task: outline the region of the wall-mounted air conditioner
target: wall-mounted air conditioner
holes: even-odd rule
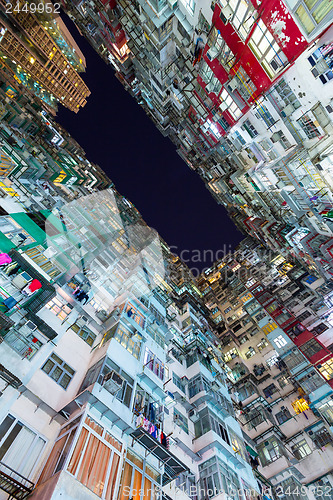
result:
[[[37,325],[31,321],[29,320],[19,329],[21,330],[19,330],[22,335],[27,336],[37,329]]]
[[[106,389],[113,395],[117,394],[117,392],[121,390],[124,382],[124,379],[118,373],[113,370],[112,370],[103,377],[102,386]]]
[[[189,412],[189,419],[194,423],[198,422],[200,419],[200,418],[196,410],[195,411],[194,409]]]
[[[289,116],[293,113],[295,109],[294,109],[293,105],[290,104],[288,105],[284,108],[282,110],[282,115],[285,116]]]

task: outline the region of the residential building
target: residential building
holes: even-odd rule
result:
[[[333,326],[330,318],[332,288],[324,287],[322,279],[311,276],[297,263],[288,261],[279,254],[265,251],[248,238],[242,242],[236,254],[224,259],[202,275],[198,283],[215,322],[218,326],[224,360],[228,367],[229,388],[233,393],[233,400],[238,408],[236,415],[252,445],[252,463],[258,476],[264,476],[284,498],[321,498],[320,487],[327,486],[329,492],[333,481],[330,465],[333,451],[332,420],[332,331]]]
[[[268,0],[258,3],[250,0],[228,1],[189,0],[135,1],[120,0],[97,4],[94,10],[89,2],[66,3],[66,10],[97,51],[114,67],[116,76],[152,119],[162,134],[169,137],[186,163],[199,174],[218,203],[224,205],[239,229],[245,234],[250,234],[269,247],[300,259],[310,271],[314,270],[329,280],[332,275],[332,74],[332,5],[329,0],[318,2],[279,2]]]
[[[38,97],[49,111],[55,112],[59,102],[70,110],[77,112],[86,104],[86,99],[90,93],[79,73],[85,70],[85,58],[61,19],[57,10],[60,4],[54,7],[49,2],[42,2],[38,9],[35,4],[26,3],[25,8],[2,2],[0,25],[0,48],[1,74],[7,84],[6,95],[12,99],[23,86],[32,98]]]

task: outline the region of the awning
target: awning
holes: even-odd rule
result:
[[[255,458],[259,455],[251,448],[251,447],[246,444],[244,445],[246,445],[246,449],[251,456]]]
[[[176,478],[180,474],[187,471],[188,472],[190,471],[188,467],[184,464],[174,455],[157,440],[141,427],[135,430],[130,434],[134,440],[138,442],[143,446],[154,456],[160,461],[164,464],[164,472],[163,476],[162,481],[163,486],[167,484]]]

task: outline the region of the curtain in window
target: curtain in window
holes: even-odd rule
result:
[[[127,462],[126,461],[125,465],[121,484],[119,500],[128,500],[129,496],[128,494],[131,483],[132,473],[133,467]]]
[[[106,500],[113,500],[113,497],[117,478],[117,474],[119,465],[120,457],[115,452],[114,454],[111,467],[106,496]]]
[[[134,474],[133,487],[132,496],[133,500],[141,500],[140,492],[142,483],[142,473],[135,469]]]
[[[72,474],[75,475],[77,471],[78,466],[87,438],[88,434],[88,430],[84,428],[82,428],[79,438],[77,442],[73,453],[68,467],[68,471]]]
[[[29,477],[43,448],[45,441],[40,438],[36,438],[36,433],[25,427],[22,427],[10,445],[2,460],[7,465],[19,473],[26,477]],[[4,444],[5,446],[7,441],[12,439],[11,433]],[[15,426],[12,432],[15,432]]]
[[[101,496],[103,491],[106,475],[107,467],[111,454],[111,450],[96,437],[92,435],[90,435],[87,447],[85,451],[84,455],[77,478],[80,482],[99,496]]]
[[[333,8],[333,3],[329,0],[325,0],[320,2],[318,7],[314,9],[312,14],[316,22],[319,23],[322,21]]]

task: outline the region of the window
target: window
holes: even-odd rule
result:
[[[123,370],[111,360],[108,358],[106,358],[102,369],[99,375],[98,379],[98,383],[103,384],[104,377],[112,371],[114,370],[123,380],[121,389],[116,392],[115,397],[122,403],[126,406],[130,408],[134,384],[134,380]]]
[[[8,414],[0,425],[0,461],[9,467],[13,468],[16,472],[28,478],[31,476],[37,464],[46,443],[46,441],[35,432],[26,426],[13,416]]]
[[[159,497],[158,492],[160,489],[161,474],[146,463],[146,461],[141,457],[128,450],[127,453],[121,480],[119,500],[128,500],[132,498],[136,500],[154,499]],[[106,498],[113,498],[111,495]]]
[[[259,444],[257,448],[260,459],[263,467],[267,465],[278,459],[282,454],[281,447],[278,442],[276,438],[272,437],[263,443]]]
[[[285,339],[282,335],[280,335],[274,339],[274,342],[278,348],[283,348],[286,344],[287,346],[287,341]]]
[[[276,351],[273,351],[276,353],[266,360],[266,362],[267,366],[272,367],[277,364],[279,356],[278,355]]]
[[[305,439],[303,439],[297,443],[296,444],[291,446],[291,449],[295,457],[299,460],[300,460],[311,454],[312,452],[310,447]]]
[[[251,347],[249,347],[247,352],[245,352],[245,355],[246,359],[250,359],[252,357],[256,354],[256,352],[254,348],[250,346]]]
[[[241,490],[240,482],[236,472],[218,457],[214,456],[200,465],[199,466],[200,481],[199,486],[200,491],[204,491],[207,492],[207,500],[215,496],[215,492],[230,492],[234,500],[240,500],[240,496],[239,493]]]
[[[268,110],[266,106],[262,105],[259,105],[257,108],[256,116],[259,120],[261,119],[264,121],[268,128],[269,128],[274,125],[276,121]]]
[[[331,359],[325,363],[323,363],[320,367],[319,365],[319,370],[326,380],[329,380],[333,378],[333,358]]]
[[[280,376],[277,380],[280,387],[281,388],[283,388],[289,384],[290,382],[287,376],[283,375],[284,376]]]
[[[72,444],[77,431],[80,418],[67,425],[62,429],[50,455],[38,483],[42,483],[65,467],[75,478],[99,497],[108,498],[112,498],[113,496],[119,470],[119,465],[121,458],[122,444],[118,441],[102,426],[88,416],[85,417],[84,424],[73,448]],[[67,458],[70,457],[68,465],[66,466]]]
[[[44,306],[63,321],[65,321],[70,313],[72,312],[73,308],[74,307],[70,304],[65,304],[55,297]]]
[[[221,111],[225,111],[227,110],[231,115],[234,120],[236,120],[242,116],[242,112],[241,111],[233,99],[229,94],[226,89],[223,89],[221,95],[220,94],[220,99],[222,102],[220,106]]]
[[[332,64],[329,57],[330,49],[332,49],[332,44],[324,45],[315,50],[312,54],[308,59],[312,67],[311,71],[314,77],[317,78],[324,84],[328,82],[333,79]]]
[[[284,68],[288,63],[287,59],[280,47],[262,20],[257,21],[257,25],[250,39],[248,44],[250,48],[259,61],[261,65],[268,75],[268,76],[272,78]]]
[[[316,426],[311,428],[307,433],[318,448],[322,448],[328,444],[332,443],[333,440],[332,435],[329,431],[325,426],[324,424],[319,422]]]
[[[281,107],[286,108],[284,107],[290,106],[292,110],[297,110],[301,105],[301,104],[292,90],[288,84],[283,78],[274,86],[274,96]],[[282,116],[286,116],[284,115],[282,109]]]
[[[127,316],[137,323],[141,328],[144,328],[145,326],[145,318],[143,314],[135,307],[132,304],[128,303],[126,309]]]
[[[244,0],[229,0],[229,5],[234,13],[231,22],[234,27],[244,41],[246,39],[253,26],[255,19],[254,9],[251,3]]]
[[[93,333],[88,327],[84,326],[79,326],[78,324],[74,323],[70,328],[83,340],[90,346],[92,346],[96,338],[96,334]]]
[[[188,386],[189,392],[189,398],[192,398],[202,391],[206,391],[206,392],[210,391],[211,386],[208,380],[201,375],[200,374],[196,376],[189,380]]]
[[[232,348],[227,352],[223,354],[224,360],[226,362],[230,361],[235,358],[239,355],[238,350],[236,348]]]
[[[333,402],[332,400],[325,403],[321,406],[318,409],[320,413],[325,419],[328,423],[329,425],[333,425]]]
[[[257,345],[258,350],[261,351],[270,344],[268,342],[264,337]]]
[[[253,138],[257,136],[258,134],[257,130],[255,128],[251,123],[249,119],[245,120],[242,126],[243,129],[247,131],[251,138]]]
[[[275,416],[276,419],[279,425],[280,425],[292,418],[292,417],[288,409],[284,407],[281,407],[281,409]]]
[[[64,389],[68,389],[67,388],[75,373],[75,372],[67,363],[54,353],[52,353],[50,357],[42,367],[42,370],[47,374],[59,385]]]
[[[184,432],[188,434],[189,433],[188,428],[188,419],[184,416],[175,408],[174,409],[174,419],[173,419],[176,425],[180,427]]]
[[[320,133],[314,123],[309,116],[305,114],[302,117],[297,120],[301,126],[304,132],[308,139],[310,139],[315,138],[320,136]]]
[[[198,413],[200,418],[194,425],[195,429],[195,438],[199,437],[211,430],[218,434],[225,442],[230,445],[230,441],[226,426],[218,417],[214,415],[209,411],[207,407]]]
[[[159,379],[163,381],[166,375],[167,368],[162,361],[159,360],[154,353],[147,348],[146,349],[144,359],[144,366],[145,366],[155,374]]]
[[[245,449],[245,445],[243,439],[238,436],[234,431],[229,428],[230,439],[231,441],[231,445],[235,453],[238,453],[244,461],[245,460],[247,459],[247,455]]]
[[[307,342],[301,346],[299,348],[307,358],[310,358],[325,348],[315,339],[312,339]]]
[[[175,373],[173,373],[173,383],[184,393],[186,393],[186,385],[184,381]]]
[[[118,323],[108,331],[105,335],[104,339],[104,343],[113,338],[118,342],[131,354],[137,359],[141,358],[140,357],[141,347],[140,335],[133,334],[123,325]]]
[[[263,392],[266,398],[268,398],[272,397],[273,394],[278,391],[277,387],[273,383],[263,389]]]
[[[302,0],[296,8],[295,11],[296,16],[302,26],[306,32],[308,34],[312,33],[319,24],[327,18],[328,14],[332,11],[333,7],[331,0]]]

